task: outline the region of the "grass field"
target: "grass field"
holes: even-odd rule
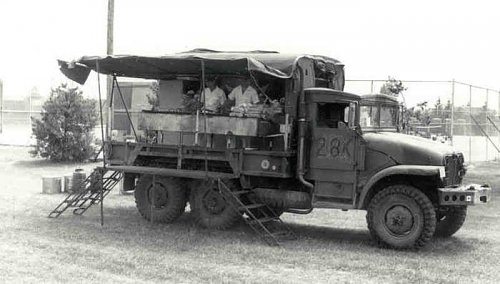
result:
[[[370,240],[366,227],[364,211],[316,210],[308,215],[284,214],[283,218],[298,235],[298,240],[288,242],[281,248],[269,247],[257,240],[244,224],[228,231],[214,231],[198,228],[187,213],[174,223],[169,225],[149,223],[140,216],[136,209],[132,195],[119,195],[115,189],[105,201],[105,225],[100,227],[99,208],[92,208],[83,216],[74,216],[68,212],[57,219],[48,219],[47,215],[65,195],[41,195],[41,177],[45,175],[63,175],[82,165],[69,164],[55,165],[28,156],[28,148],[1,146],[0,151],[1,184],[0,201],[0,282],[103,282],[107,283],[192,282],[272,282],[283,283],[310,282],[384,283],[388,282],[437,283],[473,282],[492,283],[499,281],[500,255],[500,211],[498,205],[500,182],[500,163],[493,162],[471,165],[466,182],[489,182],[495,189],[493,201],[485,206],[470,207],[467,223],[454,237],[447,239],[436,239],[420,252],[386,250],[375,247]],[[88,164],[84,168],[89,169],[96,165]]]

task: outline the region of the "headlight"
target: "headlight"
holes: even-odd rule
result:
[[[440,166],[439,169],[439,174],[441,179],[444,179],[446,176],[446,170],[444,166]]]

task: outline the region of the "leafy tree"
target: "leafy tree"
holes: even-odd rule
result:
[[[402,92],[407,89],[400,80],[396,80],[395,78],[389,77],[387,81],[383,84],[380,90],[380,93],[385,94],[392,95],[397,97]]]
[[[84,98],[82,92],[78,87],[72,88],[68,87],[66,83],[52,89],[49,99],[43,104],[41,119],[32,118],[32,131],[36,138],[36,144],[30,154],[37,155],[55,161],[84,161],[94,154],[95,150],[92,144],[93,138],[92,131],[97,123],[98,115],[96,107],[98,103],[94,100]]]
[[[423,102],[417,104],[417,107],[420,108],[416,111],[417,115],[417,119],[424,125],[429,125],[431,121],[429,109],[427,107],[428,103],[427,101],[423,101]]]

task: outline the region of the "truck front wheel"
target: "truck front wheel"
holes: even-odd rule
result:
[[[186,191],[181,179],[168,177],[154,177],[150,175],[143,175],[140,178],[136,186],[135,193],[135,199],[138,210],[145,219],[166,223],[170,223],[180,217],[184,211],[187,203]]]
[[[368,207],[367,217],[368,228],[373,239],[377,241],[380,245],[398,249],[419,248],[425,245],[433,236],[436,226],[436,214],[432,203],[426,195],[416,188],[408,185],[393,185],[386,188],[376,194],[372,199]]]
[[[198,181],[194,183],[190,196],[190,201],[191,212],[197,224],[201,225],[203,227],[222,230],[232,227],[240,219],[242,214],[236,209],[237,205],[232,203],[231,197],[224,195],[218,188],[217,181],[213,180],[206,180],[204,181]],[[236,181],[224,180],[225,184],[232,190],[238,190],[239,185]]]
[[[441,208],[437,211],[437,223],[435,232],[435,236],[444,238],[452,236],[454,234],[461,228],[465,221],[467,213],[467,206],[451,206],[453,207]]]

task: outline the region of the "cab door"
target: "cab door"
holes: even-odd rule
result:
[[[328,200],[343,201],[351,206],[355,201],[355,191],[357,180],[357,172],[364,169],[364,141],[355,129],[357,102],[342,102],[326,103],[312,102],[309,106],[309,110],[311,125],[311,129],[309,157],[309,167],[306,177],[315,181],[315,195],[313,201],[321,201],[328,203]],[[344,208],[352,208],[348,206]]]

